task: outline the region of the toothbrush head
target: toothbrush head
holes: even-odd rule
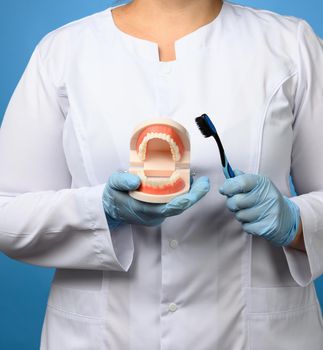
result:
[[[198,127],[201,132],[206,138],[212,136],[216,135],[217,133],[216,129],[214,125],[210,119],[207,115],[208,114],[202,114],[202,115],[194,119]]]

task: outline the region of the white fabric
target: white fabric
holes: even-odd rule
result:
[[[0,133],[0,249],[10,257],[36,265],[57,267],[49,298],[41,341],[41,350],[111,350],[185,350],[190,349],[217,350],[319,350],[323,348],[323,322],[312,281],[323,272],[323,107],[323,52],[319,39],[305,21],[225,2],[218,18],[176,41],[176,61],[159,62],[158,44],[123,33],[115,24],[110,8],[64,26],[46,35],[37,46],[8,106]],[[103,186],[114,171],[128,169],[130,135],[137,124],[153,117],[169,117],[185,125],[191,136],[191,168],[194,173],[210,176],[211,190],[200,202],[179,216],[168,218],[160,227],[124,226],[109,232],[102,205]],[[301,210],[307,254],[290,248],[277,248],[266,241],[246,234],[225,205],[225,198],[217,192],[224,179],[215,140],[203,139],[193,119],[206,112],[214,121],[232,166],[245,172],[266,174],[284,195],[291,196],[288,179],[291,172],[299,196],[292,198]],[[176,239],[177,246],[169,244]]]

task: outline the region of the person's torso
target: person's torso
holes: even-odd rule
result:
[[[179,216],[167,218],[160,227],[126,226],[119,234],[133,232],[135,249],[134,260],[128,272],[106,271],[57,270],[50,295],[42,342],[42,349],[68,349],[69,344],[76,344],[75,349],[169,350],[194,349],[248,350],[305,349],[318,350],[323,338],[322,326],[313,284],[306,288],[299,287],[291,277],[283,251],[264,240],[248,236],[225,205],[225,199],[217,190],[225,180],[215,140],[203,138],[195,123],[196,117],[206,112],[214,122],[231,165],[247,173],[259,173],[269,176],[283,194],[290,196],[289,176],[293,134],[293,97],[297,87],[296,40],[297,20],[226,3],[217,20],[179,40],[176,46],[177,61],[159,62],[157,44],[125,35],[115,27],[109,9],[49,36],[42,46],[48,67],[61,91],[61,100],[67,110],[63,139],[66,158],[73,180],[72,187],[90,186],[104,183],[113,172],[127,169],[129,165],[129,144],[132,131],[139,123],[152,118],[168,117],[182,124],[189,131],[191,146],[191,170],[197,176],[208,175],[212,189],[202,200]]]

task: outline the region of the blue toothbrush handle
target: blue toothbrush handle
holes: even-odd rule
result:
[[[227,156],[223,156],[225,157],[225,166],[223,167],[223,171],[225,176],[227,179],[235,177],[235,175],[226,157]]]

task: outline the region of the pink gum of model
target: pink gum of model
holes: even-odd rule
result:
[[[141,186],[135,191],[130,191],[129,195],[134,198],[141,201],[153,203],[166,203],[178,195],[188,192],[190,188],[190,142],[189,135],[186,129],[180,124],[171,119],[165,118],[160,118],[147,121],[137,126],[134,131],[130,143],[130,161],[129,172],[137,175],[141,177]],[[145,157],[139,151],[140,143],[145,150]],[[177,150],[175,153],[174,146]]]

